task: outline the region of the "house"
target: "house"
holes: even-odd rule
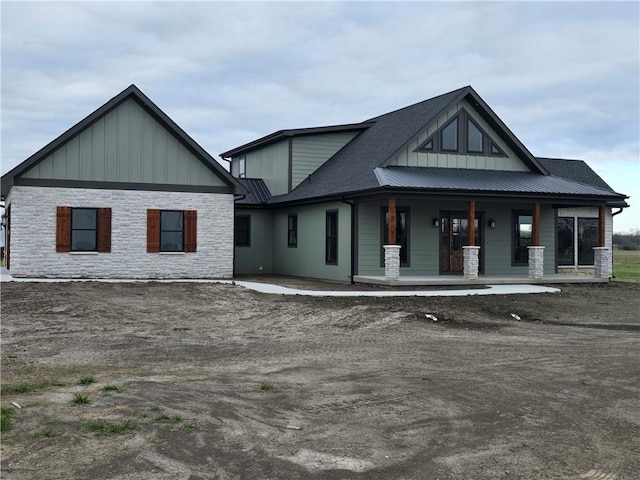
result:
[[[233,243],[234,195],[244,193],[244,188],[229,173],[136,87],[132,85],[3,176],[1,182],[2,199],[6,202],[6,265],[12,275],[18,277],[115,278],[194,278],[231,277],[233,273]]]
[[[281,130],[220,154],[231,163],[231,172],[249,192],[236,202],[235,227],[235,274],[273,273],[347,282],[392,283],[413,278],[465,279],[471,281],[500,277],[546,280],[564,273],[585,275],[606,281],[611,275],[612,220],[626,205],[626,196],[615,192],[585,163],[578,160],[536,158],[529,151],[470,86],[355,124]]]

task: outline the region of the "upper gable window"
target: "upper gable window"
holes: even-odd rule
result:
[[[477,153],[483,153],[484,143],[484,134],[469,117],[467,123],[467,151]]]
[[[440,141],[442,151],[458,151],[458,117],[456,117],[447,125],[441,130],[441,134]]]
[[[434,133],[415,150],[419,152],[450,153],[493,156],[507,156],[504,152],[497,144],[464,109],[461,109],[455,117]]]

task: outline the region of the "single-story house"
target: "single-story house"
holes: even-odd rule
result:
[[[243,186],[136,87],[132,85],[3,176],[1,180],[1,192],[7,208],[2,222],[6,227],[6,266],[12,275],[18,277],[114,278],[217,278],[233,276],[233,242],[234,196],[244,192]]]
[[[614,192],[584,161],[535,157],[472,88],[468,86],[358,123],[278,131],[220,154],[230,162],[232,174],[248,192],[236,202],[235,225],[235,274],[282,274],[346,282],[394,283],[402,279],[431,277],[476,280],[492,277],[544,279],[563,273],[580,274],[607,280],[612,274],[612,217],[627,206],[625,195]]]

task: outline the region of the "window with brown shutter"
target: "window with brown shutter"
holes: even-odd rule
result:
[[[160,209],[147,209],[147,253],[158,253],[160,250]]]
[[[197,211],[193,210],[169,210],[147,209],[147,253],[172,252],[179,252],[192,253],[197,251]]]
[[[70,251],[71,223],[71,207],[58,206],[57,209],[56,236],[56,251],[61,253]]]

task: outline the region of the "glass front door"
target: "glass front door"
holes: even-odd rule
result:
[[[441,234],[440,239],[440,269],[441,273],[463,273],[464,267],[464,255],[462,246],[468,246],[468,236],[469,224],[466,212],[446,212],[440,214],[440,230]],[[480,247],[481,243],[480,219],[478,215],[474,220],[475,232],[475,245]]]

